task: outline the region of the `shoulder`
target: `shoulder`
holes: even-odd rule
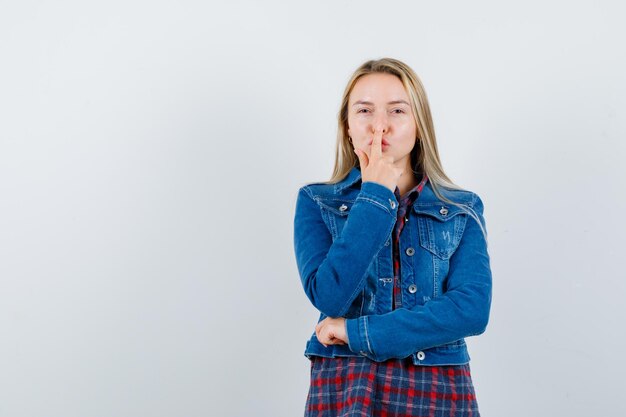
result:
[[[332,199],[335,194],[334,189],[334,184],[331,184],[319,182],[311,182],[303,185],[298,189],[296,197],[296,211],[310,210],[315,208],[319,209],[323,205],[326,200]]]
[[[309,182],[300,188],[300,193],[306,193],[311,197],[316,199],[335,198],[347,198],[353,195],[356,190],[360,187],[361,173],[359,168],[354,166],[336,181],[328,180],[329,181]]]
[[[456,203],[472,207],[481,200],[478,194],[471,190],[458,188],[450,188],[442,186],[437,186],[437,193],[433,188],[432,184],[429,180],[425,185],[418,200],[420,203],[427,204],[443,204],[445,199],[451,200]]]
[[[480,196],[472,190],[457,188],[450,188],[441,186],[437,187],[437,192],[434,191],[430,182],[427,182],[421,194],[415,202],[414,205],[415,212],[437,218],[443,221],[453,218],[458,214],[466,213],[477,219],[482,217],[484,209],[484,205]]]
[[[336,189],[337,183],[317,182],[310,182],[300,187],[298,191],[298,195],[303,194],[315,200],[330,198],[338,194]]]
[[[456,190],[446,191],[453,195],[453,200],[462,204],[466,205],[475,209],[476,207],[481,206],[482,208],[482,200],[480,196],[476,192],[471,190],[464,189],[462,190]]]
[[[451,200],[455,202],[470,208],[475,212],[482,214],[484,207],[483,201],[477,192],[471,190],[465,189],[460,190],[454,189],[455,190],[446,189],[446,196],[449,195]]]

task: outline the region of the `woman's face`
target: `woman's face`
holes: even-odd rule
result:
[[[409,99],[402,83],[399,78],[391,74],[383,73],[376,73],[363,76],[359,79],[353,88],[349,98],[348,107],[348,133],[352,140],[354,147],[364,150],[369,156],[373,137],[374,129],[383,129],[382,144],[383,154],[393,156],[394,162],[398,167],[410,166],[410,153],[416,143],[417,129]]]

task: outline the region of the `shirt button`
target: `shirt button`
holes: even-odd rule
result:
[[[395,200],[394,202],[393,200],[389,199],[390,205],[393,210],[396,206]]]
[[[417,354],[417,358],[420,360],[423,360],[425,357],[425,353],[423,351],[419,351]]]
[[[417,290],[417,286],[415,284],[411,284],[408,289],[409,292],[411,293],[415,293]]]
[[[414,248],[410,247],[406,249],[406,253],[408,256],[412,256],[415,252]]]

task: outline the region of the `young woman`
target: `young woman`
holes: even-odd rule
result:
[[[413,70],[401,61],[386,58],[366,62],[354,72],[345,89],[338,117],[338,133],[334,172],[330,181],[305,184],[298,192],[294,222],[294,243],[297,266],[306,295],[321,314],[315,330],[306,346],[305,355],[311,360],[311,380],[304,416],[480,416],[470,372],[469,356],[464,338],[484,333],[489,318],[492,283],[482,202],[478,195],[454,184],[444,172],[439,156],[427,97],[420,80]]]

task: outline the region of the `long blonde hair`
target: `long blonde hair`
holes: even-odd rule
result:
[[[334,170],[329,181],[322,182],[329,184],[338,182],[345,178],[352,168],[360,164],[348,135],[348,108],[350,95],[357,81],[365,75],[376,73],[385,73],[394,75],[400,79],[408,95],[417,128],[416,144],[411,152],[411,162],[414,175],[425,173],[437,198],[462,209],[477,221],[486,239],[487,235],[485,228],[472,208],[464,204],[453,201],[443,195],[442,190],[447,189],[468,191],[453,182],[444,171],[440,160],[434,127],[427,96],[424,87],[416,73],[406,64],[396,59],[390,58],[383,58],[376,60],[368,60],[358,67],[349,79],[344,91],[338,116],[338,124]]]

